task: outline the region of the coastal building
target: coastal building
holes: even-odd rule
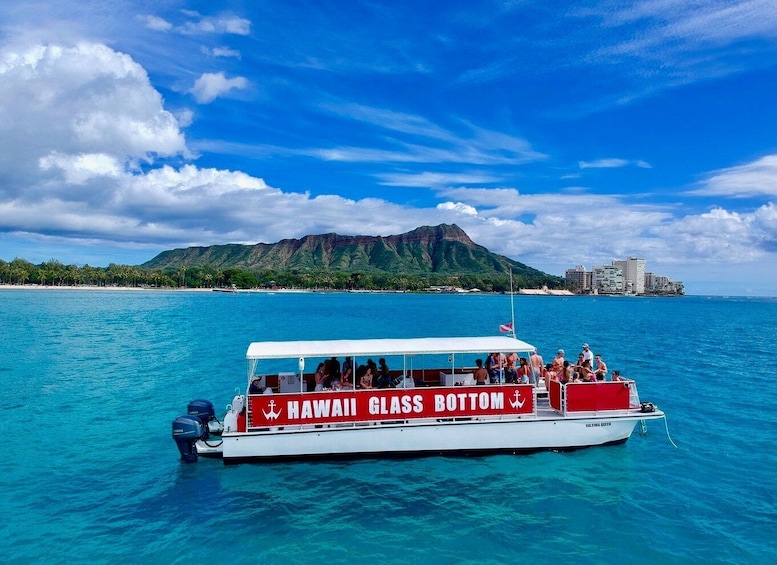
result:
[[[651,295],[684,295],[684,284],[665,276],[645,271],[645,259],[630,257],[625,260],[614,260],[611,265],[605,265],[594,267],[589,273],[582,264],[565,271],[565,279],[567,286],[578,292],[585,293]]]
[[[627,294],[645,294],[645,260],[633,257],[624,260],[616,260],[612,262],[613,266],[619,267],[623,274],[624,289]]]
[[[601,265],[603,266],[594,267],[592,273],[592,289],[598,293],[603,294],[618,294],[624,292],[624,281],[622,269],[613,265]]]
[[[565,279],[567,284],[571,287],[577,290],[584,291],[590,290],[592,286],[592,280],[591,282],[592,273],[585,270],[585,266],[579,265],[572,269],[567,269],[565,273]]]

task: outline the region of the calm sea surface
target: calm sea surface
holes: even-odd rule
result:
[[[497,334],[498,325],[510,320],[510,297],[379,294],[246,294],[0,289],[0,369],[3,452],[0,467],[0,563],[353,563],[763,563],[777,560],[777,410],[777,300],[704,297],[667,298],[515,297],[517,336],[537,346],[547,360],[560,347],[575,356],[584,340],[614,368],[637,380],[641,397],[665,410],[674,448],[661,421],[649,423],[647,437],[636,434],[622,446],[520,456],[224,466],[219,460],[183,465],[171,436],[171,423],[195,397],[212,400],[219,414],[245,380],[245,349],[255,340]]]

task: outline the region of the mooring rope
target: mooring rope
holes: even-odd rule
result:
[[[668,438],[671,444],[676,448],[678,448],[678,447],[674,442],[671,437],[669,433],[668,426],[668,422],[666,416],[664,414],[663,418],[665,422],[665,427],[667,435]]]

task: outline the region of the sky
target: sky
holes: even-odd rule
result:
[[[0,258],[83,265],[140,264],[169,249],[230,243],[270,243],[311,234],[394,235],[425,225],[458,224],[477,245],[557,276],[580,264],[588,269],[632,256],[646,259],[646,270],[684,282],[687,294],[777,296],[777,10],[772,0],[512,1],[189,1],[30,0],[0,3]]]

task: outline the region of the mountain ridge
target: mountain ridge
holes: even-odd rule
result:
[[[505,273],[511,270],[516,274],[534,277],[555,277],[504,256],[492,253],[486,248],[477,244],[457,225],[441,224],[437,226],[423,226],[402,234],[385,236],[350,236],[331,233],[305,236],[299,239],[283,239],[276,243],[234,244],[182,248],[165,251],[139,266],[148,269],[160,269],[199,265],[222,269],[230,268],[287,270],[310,269],[351,272],[390,272],[414,275],[430,274]]]

